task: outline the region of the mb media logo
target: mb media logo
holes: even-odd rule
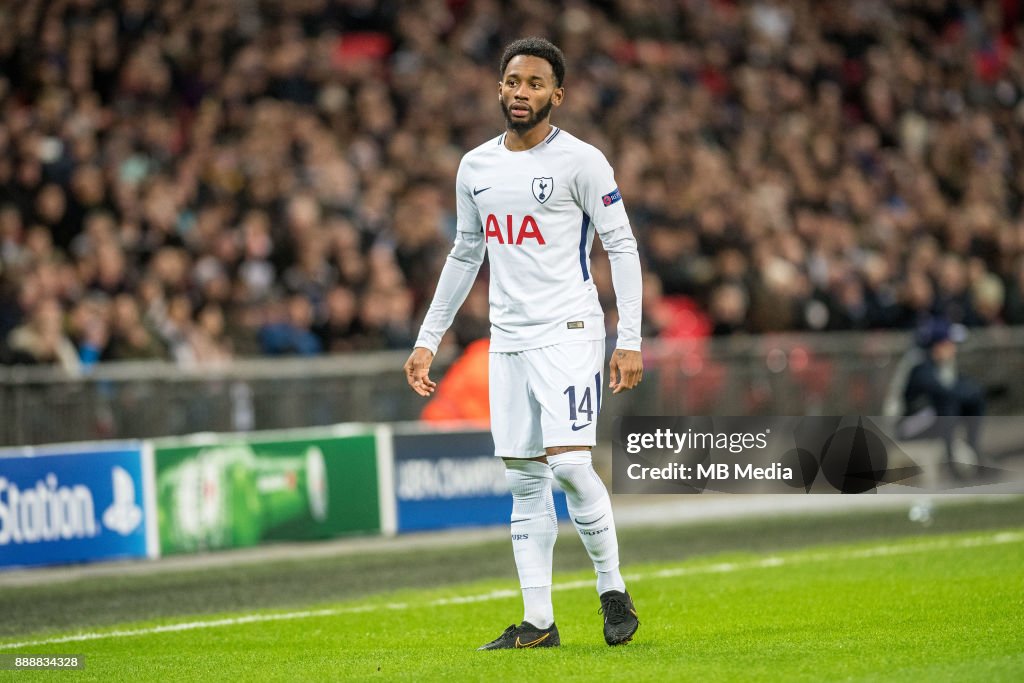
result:
[[[86,485],[61,486],[56,473],[50,472],[29,488],[22,489],[5,477],[0,477],[0,545],[92,538],[100,535],[101,531],[96,515],[93,492]],[[113,501],[103,514],[103,526],[123,536],[133,533],[142,522],[142,511],[136,500],[136,487],[130,474],[122,468],[116,466],[111,469]]]

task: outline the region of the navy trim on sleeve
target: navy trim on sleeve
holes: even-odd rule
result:
[[[579,249],[579,255],[581,268],[583,276],[583,281],[590,280],[590,275],[587,266],[587,258],[586,249],[588,230],[591,221],[590,216],[584,212],[581,227],[581,235]]]

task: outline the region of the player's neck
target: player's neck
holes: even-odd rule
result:
[[[518,133],[508,128],[504,143],[507,149],[511,151],[525,151],[530,149],[541,143],[550,133],[553,128],[549,120],[546,119],[523,133]]]

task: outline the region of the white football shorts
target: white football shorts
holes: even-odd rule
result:
[[[516,352],[490,352],[489,357],[489,389],[491,424],[496,456],[506,458],[531,458],[544,455],[546,447],[569,446],[593,446],[596,442],[596,424],[601,405],[605,344],[603,340],[566,342],[539,348]]]

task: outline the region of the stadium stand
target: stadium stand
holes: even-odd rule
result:
[[[1017,0],[854,0],[842,2],[611,0],[570,2],[299,0],[25,0],[0,6],[0,361],[77,366],[112,360],[163,357],[191,367],[249,355],[305,355],[409,347],[454,230],[453,178],[462,152],[494,136],[502,124],[495,96],[497,52],[508,40],[526,34],[546,35],[562,46],[569,61],[566,104],[556,115],[557,124],[596,144],[613,159],[647,266],[646,336],[666,338],[798,330],[910,329],[924,315],[942,314],[968,326],[1024,324],[1024,9]],[[594,277],[611,304],[607,262],[595,252]],[[487,306],[467,306],[459,325],[478,330]]]

